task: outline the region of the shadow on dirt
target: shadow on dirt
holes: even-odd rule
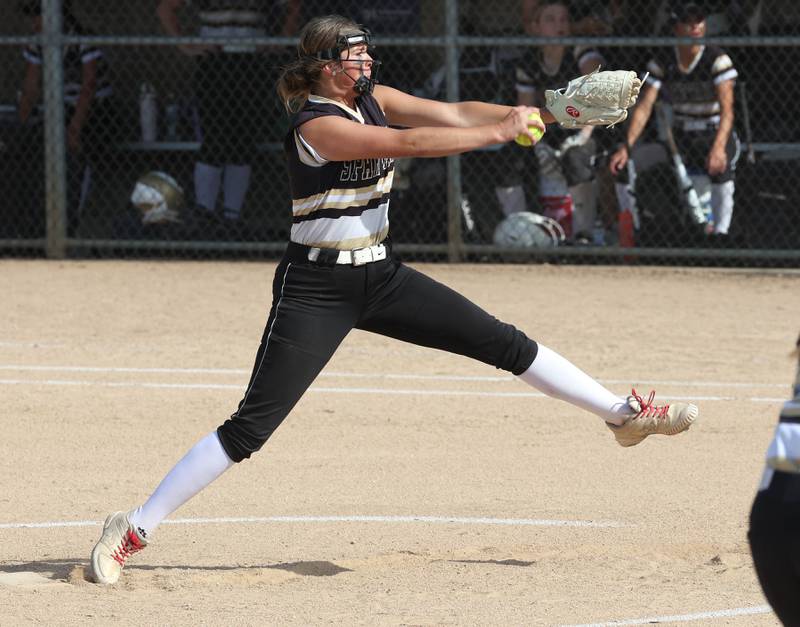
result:
[[[244,565],[157,565],[137,564],[128,566],[126,570],[152,571],[158,570],[207,571],[223,572],[228,571],[250,571],[268,569],[288,571],[301,576],[322,577],[332,576],[345,572],[352,572],[352,570],[327,561],[301,561],[295,562],[242,566]],[[90,568],[86,559],[70,558],[13,563],[0,563],[0,577],[4,574],[23,573],[29,572],[38,574],[55,581],[61,581],[70,579],[70,575],[77,568],[84,568],[88,572]]]

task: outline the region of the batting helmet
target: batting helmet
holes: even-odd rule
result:
[[[565,240],[565,234],[560,224],[553,219],[527,211],[513,213],[500,222],[495,228],[493,239],[495,245],[511,248],[548,248],[557,246]]]
[[[179,212],[184,203],[184,191],[174,178],[161,171],[152,171],[137,179],[130,201],[141,211],[143,224],[156,224],[179,221]]]

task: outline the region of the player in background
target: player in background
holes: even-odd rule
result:
[[[793,399],[783,405],[773,439],[766,454],[766,465],[758,492],[752,507],[748,537],[757,574],[765,595],[776,614],[785,625],[800,625],[800,336],[793,356],[797,361],[797,371],[793,392]]]
[[[645,83],[637,106],[633,109],[627,129],[626,142],[618,148],[608,161],[611,173],[617,175],[626,167],[631,151],[644,129],[660,93],[671,103],[674,117],[673,122],[675,141],[687,167],[707,171],[711,181],[711,203],[713,215],[713,232],[715,239],[722,240],[728,235],[734,208],[734,173],[740,150],[739,140],[733,128],[734,118],[734,82],[738,74],[728,54],[718,47],[698,43],[661,49],[648,65],[649,76]],[[678,37],[704,38],[706,32],[705,11],[700,5],[689,3],[677,8],[672,17],[674,35]],[[634,203],[626,184],[617,183],[617,192],[621,208],[631,207]]]
[[[592,137],[594,126],[586,126],[576,130],[554,125],[534,148],[538,167],[536,187],[539,212],[561,223],[569,242],[576,238],[589,239],[596,219],[597,211],[597,194],[595,176],[595,162],[598,146]],[[566,84],[573,76],[589,74],[606,63],[597,48],[572,47],[561,44],[548,44],[528,48],[516,68],[516,82],[517,104],[541,107],[545,106],[545,91]],[[541,0],[531,13],[525,30],[532,35],[542,37],[565,37],[572,35],[572,23],[567,3],[563,0]],[[526,210],[524,205],[513,210]],[[506,214],[514,211],[504,208]]]
[[[699,412],[693,404],[654,405],[654,392],[645,398],[634,392],[627,398],[615,395],[557,353],[530,339],[512,325],[499,321],[456,292],[405,265],[391,255],[388,212],[395,157],[439,157],[511,141],[523,134],[535,143],[532,128],[542,129],[565,109],[594,120],[595,112],[570,97],[549,101],[550,110],[472,102],[447,103],[418,98],[374,82],[378,63],[372,58],[369,31],[345,17],[327,16],[311,20],[301,33],[297,59],[285,68],[277,88],[288,110],[295,113],[284,141],[292,195],[292,236],[273,280],[273,302],[245,395],[231,418],[196,444],[167,474],[150,498],[139,508],[109,515],[91,557],[94,579],[106,585],[117,581],[128,556],[144,548],[161,521],[230,468],[260,449],[289,413],[353,327],[420,345],[464,355],[510,372],[538,390],[595,414],[610,428],[621,446],[633,446],[653,434],[673,435],[689,428]],[[622,72],[622,84],[613,84],[617,73],[586,77],[581,84],[590,86],[609,78],[600,88],[613,95],[613,114],[622,116],[635,99],[639,85],[632,72]]]
[[[63,48],[63,98],[65,114],[67,151],[67,233],[69,237],[77,237],[81,215],[87,203],[94,179],[103,179],[102,171],[108,168],[109,150],[114,145],[121,126],[113,97],[113,88],[110,81],[108,64],[103,50],[94,45],[82,43],[68,45]],[[24,48],[25,74],[18,107],[19,120],[23,125],[29,122],[41,95],[43,60],[41,45],[35,44]],[[61,0],[63,33],[69,36],[85,36],[94,34],[80,23],[73,12],[72,0]],[[18,6],[21,13],[31,19],[33,32],[42,33],[43,21],[41,0],[20,0]]]
[[[227,42],[223,44],[202,44],[177,46],[182,54],[198,58],[194,81],[203,136],[202,143],[194,169],[195,218],[199,224],[198,236],[204,239],[240,237],[243,211],[252,175],[252,164],[256,161],[259,141],[267,140],[268,128],[274,121],[274,100],[268,90],[278,76],[274,69],[280,65],[282,49]],[[199,36],[218,38],[253,38],[269,36],[292,36],[297,32],[301,0],[159,0],[156,11],[161,27],[166,34],[177,37],[184,35],[181,25],[181,13],[194,4],[198,10]],[[221,211],[217,206],[220,189],[222,193]]]

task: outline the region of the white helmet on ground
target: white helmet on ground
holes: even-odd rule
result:
[[[161,171],[152,171],[139,178],[132,193],[130,201],[140,210],[142,217],[142,223],[146,225],[180,221],[179,212],[184,203],[184,191],[174,178]]]
[[[527,211],[521,211],[509,215],[497,225],[494,232],[493,239],[495,245],[513,248],[546,248],[555,247],[565,240],[564,230],[558,222],[550,218]]]

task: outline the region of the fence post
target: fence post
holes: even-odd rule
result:
[[[43,67],[44,135],[45,202],[46,210],[46,254],[48,258],[64,258],[66,254],[67,195],[66,184],[66,152],[64,112],[62,45],[62,0],[43,0],[42,5],[43,26],[42,37]]]
[[[462,229],[462,188],[460,155],[452,155],[447,157],[447,204],[448,262],[461,262],[463,250]],[[445,35],[446,45],[445,50],[446,88],[447,100],[453,102],[459,100],[459,76],[458,72],[459,58],[459,50],[457,39],[459,33],[458,16],[458,0],[446,0],[445,13]]]

